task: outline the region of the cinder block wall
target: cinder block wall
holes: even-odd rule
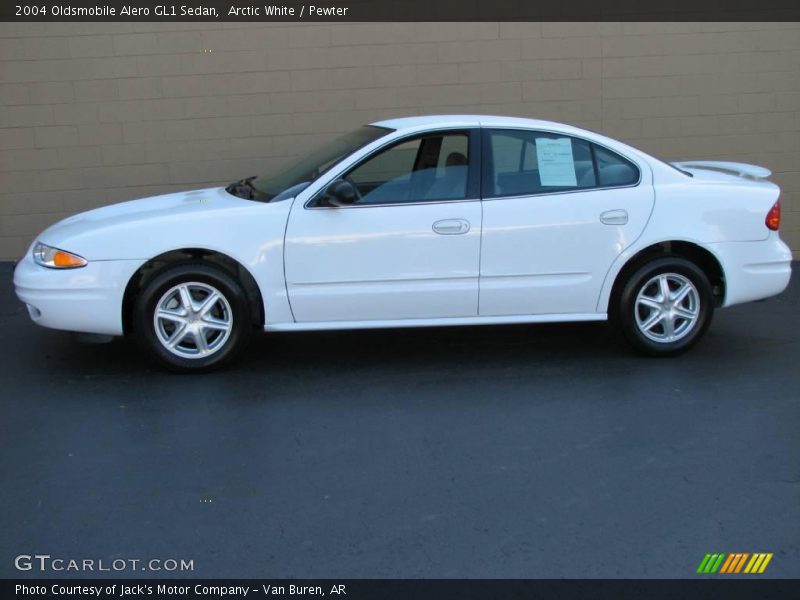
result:
[[[333,134],[379,118],[422,113],[471,112],[519,115],[564,121],[606,133],[666,159],[731,159],[767,165],[783,189],[784,237],[800,258],[800,24],[710,23],[514,23],[327,24],[101,23],[4,23],[0,25],[0,259],[17,259],[40,230],[64,216],[102,204],[175,190],[213,185],[260,172],[263,166],[298,152]]]

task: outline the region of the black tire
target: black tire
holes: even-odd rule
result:
[[[133,323],[134,337],[142,348],[160,365],[172,371],[197,373],[211,371],[234,359],[244,348],[250,339],[253,329],[248,297],[237,280],[226,272],[210,264],[197,262],[180,264],[165,269],[146,282],[136,299],[133,310]],[[162,318],[156,319],[155,311],[158,304],[183,321]],[[186,311],[183,292],[190,293],[191,311]],[[205,301],[209,306],[204,315],[198,310]],[[169,340],[178,340],[171,350],[166,347]],[[212,290],[220,295],[220,299],[214,300]]]
[[[610,307],[610,320],[612,325],[636,351],[647,356],[660,357],[676,356],[686,351],[699,341],[711,323],[714,309],[714,298],[711,285],[705,273],[692,262],[678,257],[665,257],[655,259],[639,267],[626,279],[614,305]],[[656,309],[645,305],[654,297],[664,298],[662,285],[665,280],[671,294],[680,290],[688,279],[695,290],[689,290],[685,298],[668,309]],[[697,314],[693,320],[680,315]],[[654,321],[650,329],[645,326]],[[644,296],[639,300],[640,292]]]

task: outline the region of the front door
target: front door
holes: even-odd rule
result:
[[[439,131],[398,141],[374,153],[343,176],[357,188],[357,200],[349,206],[334,206],[326,192],[291,208],[285,240],[285,274],[292,311],[296,322],[339,322],[466,317],[477,316],[479,261],[482,212],[479,196],[478,171],[480,149],[477,130]]]

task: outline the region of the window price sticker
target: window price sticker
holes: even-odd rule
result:
[[[540,180],[542,186],[568,187],[577,185],[575,166],[570,138],[536,138],[537,157]]]

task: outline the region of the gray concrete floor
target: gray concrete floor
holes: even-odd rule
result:
[[[240,364],[208,376],[174,376],[153,369],[132,344],[81,345],[69,335],[34,327],[11,292],[10,264],[0,266],[0,457],[0,577],[18,577],[12,557],[39,552],[66,558],[193,558],[195,577],[691,577],[705,552],[775,552],[767,573],[775,577],[800,577],[800,286],[797,277],[783,296],[718,312],[706,338],[690,354],[671,360],[642,359],[611,343],[604,324],[260,335]]]

